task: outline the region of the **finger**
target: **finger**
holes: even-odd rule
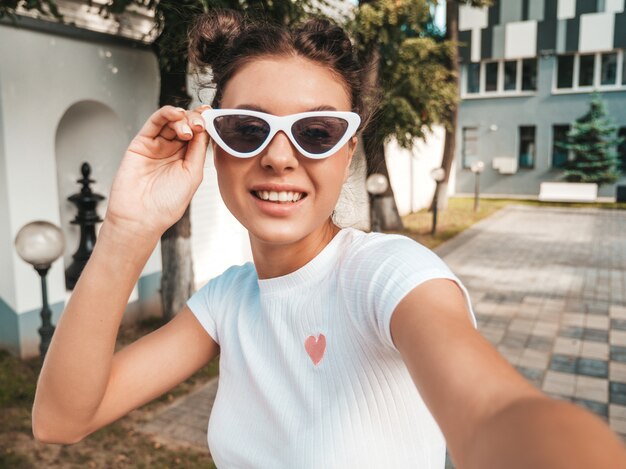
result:
[[[209,142],[209,135],[203,131],[193,136],[194,137],[188,144],[184,162],[185,167],[187,167],[190,172],[201,179],[203,175],[205,160]]]
[[[188,141],[192,139],[194,135],[194,132],[190,126],[186,118],[183,119],[167,123],[163,130],[161,135],[165,137],[164,133],[170,135],[174,134],[169,140],[178,139],[184,141]]]
[[[205,130],[205,124],[200,112],[194,110],[187,113],[187,119],[190,125],[194,132],[194,133],[201,132]]]
[[[185,118],[186,111],[184,109],[171,106],[164,106],[152,114],[148,119],[140,131],[139,135],[150,138],[155,138],[160,135],[164,127],[170,122],[176,121]]]

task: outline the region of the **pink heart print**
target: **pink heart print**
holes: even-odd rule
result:
[[[306,339],[304,344],[306,352],[307,352],[313,362],[314,365],[317,365],[322,359],[324,355],[326,347],[326,338],[324,334],[320,334],[317,338],[314,336],[310,336]]]

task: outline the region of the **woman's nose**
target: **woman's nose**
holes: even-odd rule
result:
[[[280,131],[274,136],[272,140],[264,150],[261,155],[260,160],[262,166],[266,169],[271,169],[279,173],[294,169],[299,165],[297,150],[284,132]]]

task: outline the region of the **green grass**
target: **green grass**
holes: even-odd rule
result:
[[[473,212],[474,198],[450,198],[447,210],[438,213],[437,231],[435,236],[431,236],[432,222],[432,213],[425,209],[405,216],[403,220],[405,228],[401,233],[414,239],[424,245],[432,249],[470,227],[477,222],[489,216],[508,205],[517,204],[548,207],[549,206],[575,208],[597,208],[626,210],[626,203],[551,203],[532,200],[490,199],[480,199],[479,211]]]
[[[11,356],[8,352],[0,350],[0,469],[77,468],[210,468],[214,466],[208,452],[190,448],[179,449],[167,447],[134,430],[135,426],[147,412],[155,410],[180,396],[187,394],[203,383],[216,376],[218,372],[218,359],[200,369],[190,378],[158,399],[125,417],[101,429],[75,445],[47,445],[36,442],[32,436],[31,413],[40,366],[39,359],[21,360]],[[118,336],[118,349],[161,326],[163,321],[159,319],[151,319],[132,326],[123,327]]]

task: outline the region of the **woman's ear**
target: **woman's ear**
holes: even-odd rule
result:
[[[344,176],[344,184],[349,177],[352,160],[357,147],[358,142],[358,138],[355,136],[349,140],[348,145],[348,154],[347,163]]]

